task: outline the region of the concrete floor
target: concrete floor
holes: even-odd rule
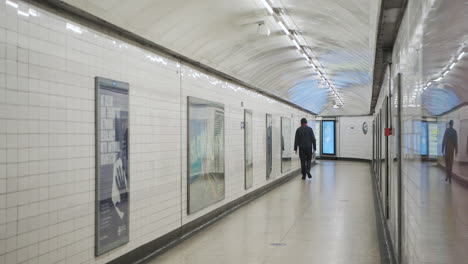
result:
[[[150,262],[152,264],[216,263],[229,264],[273,264],[348,263],[373,264],[380,263],[380,258],[371,181],[369,164],[360,162],[334,161],[320,161],[312,170],[313,179],[304,181],[299,176],[283,185],[239,209],[215,224]]]

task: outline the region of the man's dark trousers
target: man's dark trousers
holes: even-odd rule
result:
[[[305,177],[307,176],[305,175],[310,173],[312,154],[312,148],[301,148],[300,146],[299,151],[299,155],[301,163],[301,168],[302,176]]]

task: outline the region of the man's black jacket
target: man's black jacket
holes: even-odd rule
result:
[[[297,151],[297,147],[302,148],[311,148],[313,145],[313,149],[316,150],[316,139],[313,131],[311,127],[305,126],[301,126],[296,130],[294,146],[294,150]]]

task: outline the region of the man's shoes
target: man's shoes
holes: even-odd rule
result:
[[[302,180],[305,180],[306,179],[304,174],[302,177]]]
[[[312,176],[310,172],[308,174],[307,172],[308,178],[312,178]]]

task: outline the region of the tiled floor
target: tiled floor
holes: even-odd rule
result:
[[[375,219],[369,164],[357,162],[320,161],[312,170],[313,178],[304,182],[298,177],[248,204],[173,249],[151,261],[150,264],[180,264],[184,263],[217,264],[275,264],[348,263],[365,263],[373,264],[380,263],[380,257]]]
[[[417,216],[419,224],[419,241],[416,246],[419,260],[423,263],[439,264],[446,263],[468,263],[468,189],[455,181],[450,184],[445,182],[445,171],[434,163],[428,162],[423,162],[419,187],[421,191],[419,198],[421,202]]]

